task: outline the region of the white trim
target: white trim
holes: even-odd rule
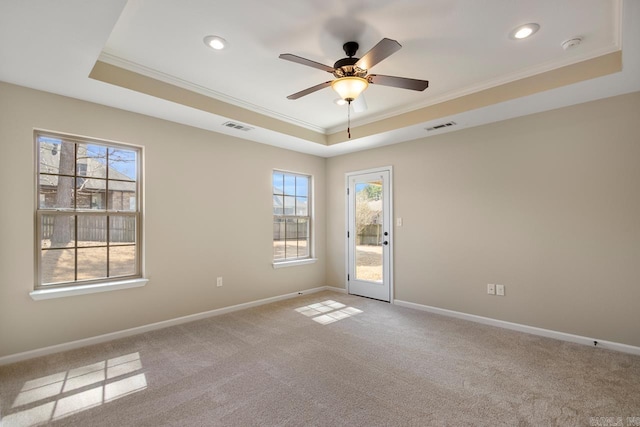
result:
[[[0,357],[0,366],[26,360],[33,358],[87,346],[106,342],[172,326],[178,325],[194,321],[262,305],[292,298],[302,295],[310,294],[326,290],[333,290],[334,288],[323,286],[282,295],[235,305],[212,310],[163,321],[92,337],[23,352]]]
[[[307,259],[294,260],[290,261],[274,262],[272,264],[274,269],[290,267],[308,264],[312,264],[317,262],[317,258],[305,258]]]
[[[42,300],[81,295],[133,288],[145,286],[149,280],[140,278],[141,279],[136,279],[126,280],[84,285],[78,285],[70,287],[62,287],[46,289],[40,289],[32,291],[29,294],[33,300]]]
[[[347,289],[330,286],[322,286],[296,292],[207,311],[132,328],[69,342],[9,355],[0,357],[0,366],[87,346],[98,344],[147,332],[245,309],[292,298],[302,295],[311,294],[323,291],[331,291],[346,294]],[[592,346],[594,341],[598,341],[598,347],[619,351],[631,354],[640,355],[640,347],[607,341],[597,340],[591,338],[543,329],[449,310],[394,299],[394,304],[399,306],[462,319],[532,334]]]
[[[551,330],[526,325],[470,314],[399,300],[395,300],[395,304],[399,306],[428,312],[470,321],[483,324],[512,330],[525,333],[541,336],[594,347],[594,342],[597,342],[597,348],[602,348],[636,355],[640,355],[640,347],[582,336]]]

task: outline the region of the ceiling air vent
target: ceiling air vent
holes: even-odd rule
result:
[[[222,125],[229,128],[232,128],[243,131],[249,131],[255,129],[252,127],[229,121],[226,122],[222,124]]]
[[[439,124],[425,129],[428,131],[428,132],[441,129],[448,127],[455,126],[456,124],[455,122],[451,121],[450,122]]]

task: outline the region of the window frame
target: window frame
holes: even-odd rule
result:
[[[275,259],[274,244],[275,240],[272,235],[272,259],[273,267],[276,268],[312,263],[316,262],[315,256],[314,245],[314,185],[313,175],[306,173],[290,171],[282,169],[274,168],[271,172],[271,200],[272,224],[275,224],[276,218],[287,219],[294,219],[303,218],[307,220],[308,225],[307,246],[308,248],[306,256],[293,258],[287,258]],[[279,195],[274,192],[274,174],[281,174],[285,176],[302,177],[308,179],[307,196],[307,215],[297,215],[276,214],[274,211],[274,197]],[[284,208],[284,187],[283,189],[283,210]],[[286,236],[285,238],[285,249],[286,247]]]
[[[99,292],[107,290],[143,286],[147,281],[143,276],[143,203],[142,184],[143,174],[142,165],[143,147],[115,141],[34,129],[35,163],[35,195],[34,232],[35,278],[34,291],[30,293],[33,299],[46,299],[60,296]],[[97,145],[105,148],[108,154],[109,149],[121,149],[136,152],[135,197],[135,209],[131,210],[108,209],[109,182],[132,182],[123,180],[109,178],[109,164],[107,160],[104,178],[90,177],[106,181],[103,198],[105,205],[103,209],[85,209],[77,207],[77,193],[74,197],[74,208],[42,208],[40,199],[41,179],[41,137],[57,139],[75,143],[73,175],[63,174],[50,174],[58,177],[62,176],[71,177],[76,183],[78,179],[87,179],[77,167],[77,144]],[[109,250],[113,247],[135,247],[135,270],[133,274],[122,275],[92,279],[78,279],[79,267],[77,249],[85,247],[78,244],[77,231],[78,218],[105,216],[107,231],[112,217],[133,217],[135,222],[134,244],[112,245],[108,231],[104,244],[95,246],[105,248],[107,253],[105,268],[109,271]],[[71,215],[74,219],[75,226],[74,247],[74,280],[44,284],[42,262],[44,252],[42,246],[43,216],[56,216],[58,215]]]

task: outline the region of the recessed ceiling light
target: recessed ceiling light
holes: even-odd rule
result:
[[[517,27],[510,32],[510,38],[515,39],[524,39],[529,37],[536,33],[539,29],[541,25],[534,23],[530,23]]]
[[[218,36],[210,35],[206,36],[203,40],[205,44],[206,45],[211,48],[215,50],[221,50],[225,48],[228,44],[226,40]]]

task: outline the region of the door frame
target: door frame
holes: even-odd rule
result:
[[[394,305],[394,259],[393,255],[394,251],[394,237],[395,231],[393,211],[394,202],[393,195],[393,168],[391,165],[368,169],[346,172],[345,175],[345,188],[344,192],[345,198],[345,229],[343,234],[345,243],[345,271],[344,276],[345,288],[348,294],[350,281],[348,276],[350,268],[349,250],[350,251],[348,234],[350,221],[349,214],[349,196],[348,192],[349,186],[349,180],[352,176],[372,173],[389,172],[389,178],[388,187],[389,193],[389,240],[388,250],[389,252],[389,281],[388,285],[389,289],[389,303]]]

